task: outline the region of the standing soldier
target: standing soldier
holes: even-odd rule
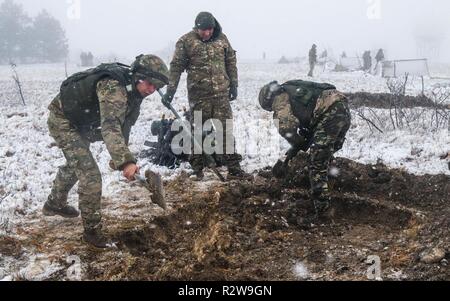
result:
[[[83,51],[80,55],[81,65],[82,67],[86,67],[87,65],[87,54],[84,52]]]
[[[260,104],[266,110],[274,112],[274,119],[279,120],[279,132],[292,146],[287,155],[288,159],[284,162],[279,161],[274,168],[274,174],[278,176],[285,174],[286,164],[300,152],[310,150],[310,160],[308,168],[311,188],[310,192],[315,210],[314,219],[327,211],[330,205],[328,185],[328,170],[333,154],[341,149],[344,143],[346,134],[350,127],[351,119],[346,97],[332,85],[298,80],[293,80],[280,85],[275,81],[262,88],[259,97]]]
[[[88,52],[87,57],[87,66],[92,67],[90,66],[94,66],[94,57],[92,53],[90,52]]]
[[[166,93],[163,98],[163,102],[167,107],[172,102],[178,86],[181,74],[186,70],[188,75],[187,79],[188,93],[191,115],[191,123],[194,127],[194,112],[202,112],[203,121],[215,119],[220,121],[224,129],[223,133],[218,132],[224,139],[225,144],[233,143],[232,148],[235,149],[233,141],[226,141],[226,137],[233,137],[233,129],[232,122],[233,116],[230,102],[236,100],[238,95],[238,72],[236,64],[236,53],[222,30],[221,25],[210,12],[201,12],[196,18],[193,30],[180,38],[176,45],[175,54],[170,66],[169,84]],[[241,156],[236,154],[229,154],[225,152],[216,157],[228,167],[229,177],[242,177],[244,173],[240,166]],[[204,177],[203,170],[206,166],[204,156],[193,154],[190,160],[195,176],[199,181]]]
[[[317,45],[315,44],[313,44],[312,47],[309,52],[309,60],[310,70],[308,74],[309,77],[313,77],[313,74],[315,66],[317,62]]]
[[[108,241],[102,232],[101,202],[102,190],[102,181],[99,169],[89,149],[90,143],[103,140],[112,158],[112,166],[121,171],[128,180],[132,181],[139,172],[136,160],[128,148],[128,144],[131,128],[137,120],[140,113],[140,107],[143,99],[168,84],[168,68],[160,58],[152,55],[140,55],[131,67],[116,63],[110,64],[102,64],[96,68],[75,74],[63,82],[59,93],[49,106],[50,113],[48,121],[49,132],[63,152],[67,162],[64,166],[60,167],[52,188],[51,193],[43,208],[44,215],[49,216],[59,215],[68,218],[75,218],[79,216],[79,212],[67,203],[68,193],[78,181],[79,206],[84,226],[84,241],[98,248],[107,248]]]
[[[371,52],[369,51],[365,51],[363,55],[363,69],[364,71],[368,71],[370,72],[372,65],[372,59]]]
[[[383,49],[379,49],[375,57],[376,63],[374,70],[376,72],[377,72],[379,64],[382,63],[385,59],[385,57]]]

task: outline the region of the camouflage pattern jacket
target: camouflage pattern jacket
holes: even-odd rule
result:
[[[142,99],[136,99],[132,102],[129,101],[126,88],[117,80],[110,78],[106,78],[98,81],[96,90],[99,102],[100,118],[100,127],[81,133],[89,142],[104,141],[114,163],[115,167],[119,170],[123,169],[124,165],[137,162],[128,147],[129,138],[132,126],[135,124],[140,114],[140,107]],[[58,110],[62,115],[62,109],[60,97],[56,97],[49,107],[50,110]]]
[[[340,102],[348,102],[347,97],[342,93],[334,89],[323,91],[322,93],[315,103],[311,115],[306,118],[302,118],[305,112],[298,112],[292,104],[296,100],[292,100],[290,95],[286,91],[276,96],[274,100],[272,110],[274,111],[278,109],[282,103],[284,107],[288,105],[291,107],[292,113],[298,120],[300,124],[298,125],[302,128],[310,129],[311,131],[314,126],[330,109],[335,103]],[[307,122],[302,122],[303,119],[307,120]]]
[[[309,62],[310,64],[314,64],[317,63],[317,50],[315,48],[311,48],[311,50],[309,52]]]
[[[238,86],[238,75],[236,53],[232,47],[225,34],[223,35],[221,25],[217,22],[213,37],[209,41],[203,42],[195,30],[194,30],[180,38],[176,45],[175,54],[170,66],[170,71],[168,91],[174,93],[177,89],[181,74],[186,70],[188,75],[187,81],[188,95],[190,100],[206,99],[213,97],[228,97],[230,85]]]

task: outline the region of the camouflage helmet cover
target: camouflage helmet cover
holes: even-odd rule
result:
[[[277,95],[282,91],[282,86],[279,85],[277,81],[273,81],[262,88],[259,95],[259,102],[262,108],[267,111],[272,111],[272,106],[274,98]]]
[[[163,88],[165,86],[169,83],[168,77],[169,75],[169,71],[166,65],[162,59],[154,55],[141,55],[136,58],[135,62],[131,66],[131,70],[134,76],[138,78],[147,80],[153,84],[159,89]]]

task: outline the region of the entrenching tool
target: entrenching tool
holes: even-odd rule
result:
[[[152,202],[156,204],[166,211],[167,207],[165,200],[163,183],[161,176],[149,170],[145,171],[145,177],[139,174],[135,175],[135,179],[148,190],[149,190],[151,194],[151,198]]]

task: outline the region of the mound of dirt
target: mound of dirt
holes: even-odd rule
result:
[[[429,209],[436,210],[448,207],[450,192],[450,177],[446,175],[431,175],[417,176],[400,169],[390,169],[381,163],[373,165],[365,165],[343,158],[338,158],[332,161],[330,168],[333,172],[331,174],[330,185],[333,191],[352,193],[371,198],[384,199],[423,210]],[[306,153],[300,153],[291,163],[283,184],[288,187],[300,187],[306,189],[309,187],[309,181],[307,167],[309,158]]]
[[[148,205],[143,196],[138,198],[140,202],[127,200],[119,204],[104,200],[105,211],[104,220],[106,233],[116,242],[116,247],[104,251],[92,250],[80,240],[82,230],[81,219],[75,222],[56,218],[49,220],[37,216],[22,225],[23,229],[18,232],[18,239],[0,237],[0,253],[5,256],[20,256],[24,251],[48,255],[50,259],[67,268],[66,256],[73,254],[80,256],[84,280],[364,280],[368,280],[368,261],[373,262],[373,256],[380,259],[382,278],[388,280],[450,280],[448,261],[450,257],[450,231],[449,176],[414,176],[401,170],[389,169],[382,164],[365,165],[341,158],[335,159],[332,164],[331,195],[331,211],[313,225],[298,224],[298,220],[311,217],[312,205],[308,195],[307,156],[301,153],[289,166],[286,179],[281,180],[274,178],[269,168],[255,173],[252,180],[223,183],[214,181],[192,182],[185,172],[165,185],[170,210],[166,212]],[[65,280],[65,269],[55,279]]]
[[[138,280],[294,280],[305,279],[346,280],[366,280],[367,266],[366,261],[369,256],[380,256],[384,279],[435,280],[450,280],[450,271],[446,267],[450,251],[449,191],[449,176],[431,176],[417,177],[400,170],[390,170],[383,165],[367,166],[343,159],[335,159],[334,166],[338,171],[333,181],[332,209],[330,215],[308,228],[300,227],[291,219],[294,201],[303,201],[306,209],[310,203],[307,192],[308,180],[303,169],[305,157],[299,157],[291,166],[288,174],[292,179],[281,181],[273,178],[268,170],[262,171],[250,182],[239,181],[226,184],[216,183],[201,193],[187,194],[171,214],[157,218],[147,226],[115,233],[120,249],[134,255],[133,263],[121,277]],[[446,258],[435,264],[420,263],[419,254],[437,246],[447,251]],[[90,279],[103,279],[99,271],[90,271]],[[117,266],[112,264],[102,275],[110,275]],[[296,214],[305,218],[310,212],[300,210]],[[187,179],[178,179],[186,185],[195,185]]]
[[[395,99],[395,95],[387,93],[378,93],[359,92],[355,93],[348,93],[344,94],[348,97],[351,108],[367,107],[383,109],[389,109],[392,103],[396,102]],[[431,99],[423,95],[415,96],[410,96],[401,96],[400,102],[404,108],[412,108],[417,107],[432,108],[436,106]]]

